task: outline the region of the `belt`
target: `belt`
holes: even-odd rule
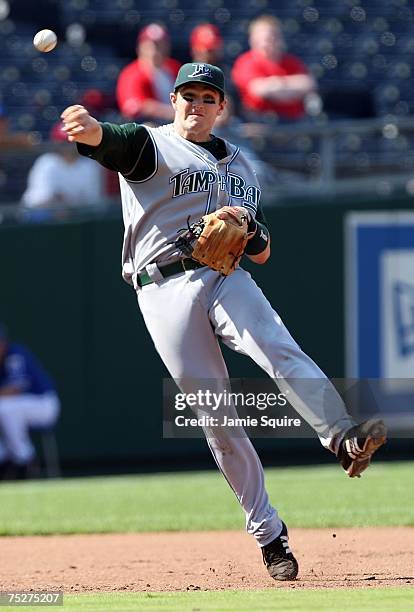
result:
[[[163,278],[166,278],[187,271],[205,267],[204,265],[190,258],[186,258],[170,263],[164,263],[156,264]],[[137,283],[139,287],[142,287],[150,284],[154,282],[145,269],[144,271],[137,273]]]

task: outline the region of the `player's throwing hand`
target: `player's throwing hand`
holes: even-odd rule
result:
[[[86,144],[90,146],[97,146],[101,143],[102,137],[102,128],[99,122],[89,114],[86,108],[80,105],[72,105],[65,109],[61,115],[61,118],[64,124],[64,128],[63,129],[66,133],[70,142],[76,142]]]

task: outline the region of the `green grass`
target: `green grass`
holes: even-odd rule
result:
[[[318,590],[273,589],[258,591],[234,591],[171,593],[84,594],[64,596],[64,609],[83,610],[90,612],[126,612],[130,610],[146,610],[175,612],[236,611],[262,612],[275,610],[279,612],[292,611],[309,612],[313,611],[342,612],[346,610],[361,610],[381,612],[413,611],[413,593],[411,589],[393,588],[384,589],[378,588],[347,590],[336,590],[332,589]],[[25,606],[24,610],[40,610],[32,606]],[[58,610],[63,608],[52,608]]]
[[[132,532],[145,531],[242,529],[244,522],[241,510],[233,494],[219,472],[209,472],[72,479],[57,481],[33,481],[18,483],[0,483],[0,535],[69,533]],[[377,463],[360,479],[349,479],[338,466],[316,467],[275,468],[266,471],[266,481],[271,500],[291,526],[314,527],[388,525],[414,525],[414,465],[407,463]]]

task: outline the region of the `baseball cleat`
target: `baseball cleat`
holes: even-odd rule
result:
[[[376,419],[371,419],[350,429],[345,435],[341,443],[337,456],[342,466],[350,477],[360,477],[361,473],[369,466],[372,456],[386,441],[387,430],[382,420]]]
[[[297,577],[298,571],[298,564],[289,547],[288,540],[288,533],[286,525],[282,522],[282,530],[279,536],[270,543],[262,547],[263,561],[271,577],[275,580],[287,581],[288,580],[293,580]]]

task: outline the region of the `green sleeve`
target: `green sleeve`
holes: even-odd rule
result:
[[[103,135],[101,143],[96,147],[80,144],[76,144],[80,154],[95,160],[108,169],[119,172],[129,180],[136,181],[142,181],[152,175],[156,168],[156,155],[154,143],[146,127],[135,123],[131,123],[120,125],[109,123],[102,123]]]

